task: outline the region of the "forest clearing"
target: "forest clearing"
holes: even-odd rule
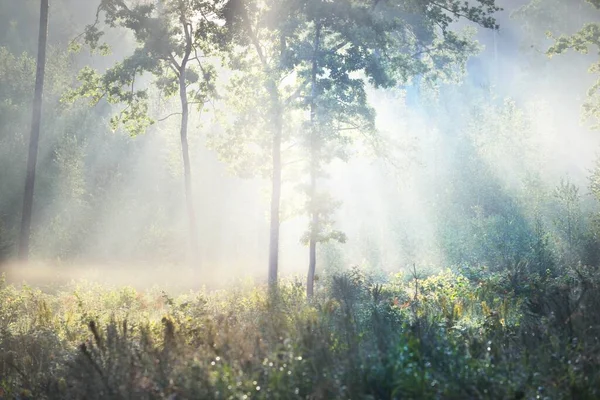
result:
[[[51,399],[600,399],[600,92],[600,1],[587,0],[0,0],[0,400]]]

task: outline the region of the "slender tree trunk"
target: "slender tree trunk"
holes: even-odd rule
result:
[[[185,53],[179,69],[179,90],[182,114],[181,121],[180,134],[184,171],[184,179],[186,200],[189,229],[189,238],[190,264],[195,267],[199,261],[198,238],[195,209],[193,198],[192,183],[192,177],[189,153],[188,139],[187,132],[188,128],[189,108],[186,87],[186,81],[187,65],[192,50],[191,33],[189,32],[187,24],[183,24],[187,43]]]
[[[316,197],[316,191],[319,157],[319,146],[318,133],[316,125],[316,85],[318,65],[318,55],[320,44],[320,36],[321,26],[317,22],[314,43],[314,53],[312,62],[311,83],[310,123],[311,125],[310,155],[311,160],[310,177],[310,190],[309,194],[310,198],[311,208],[310,236],[309,243],[309,267],[307,279],[307,297],[312,297],[314,293],[314,282],[316,267],[316,250],[319,228],[319,218],[318,207]]]
[[[307,279],[307,297],[312,297],[314,293],[314,281],[316,269],[316,253],[317,237],[319,218],[316,208],[316,168],[311,167],[311,185],[310,189],[311,201],[311,215],[310,230],[309,253],[309,267]],[[316,164],[313,159],[313,164]]]
[[[281,183],[282,175],[281,152],[281,147],[283,123],[283,109],[277,86],[277,82],[272,77],[265,83],[270,96],[270,111],[273,124],[272,163],[272,188],[270,208],[270,228],[269,245],[268,278],[269,288],[272,290],[276,289],[278,278],[278,267],[280,224]],[[243,7],[241,8],[248,32],[264,70],[267,74],[271,73],[267,60],[264,54],[258,38],[255,33],[247,13]],[[282,44],[281,51],[282,56],[286,45],[283,37],[281,37]]]
[[[34,188],[37,159],[40,131],[44,82],[46,58],[46,49],[48,26],[48,22],[49,0],[41,0],[37,63],[35,89],[32,116],[32,120],[27,165],[27,171],[25,183],[21,227],[19,242],[19,258],[23,261],[27,261],[29,254],[30,236],[32,216]]]
[[[189,107],[185,84],[185,67],[182,67],[180,75],[180,96],[182,112],[180,134],[184,171],[185,191],[189,229],[189,240],[191,260],[192,264],[198,263],[198,238],[196,222],[195,208],[193,198],[191,176],[191,170],[187,132],[189,113]]]
[[[278,277],[279,234],[280,230],[280,210],[282,169],[281,160],[281,145],[283,124],[282,123],[282,113],[278,96],[273,95],[273,101],[276,102],[273,112],[274,121],[272,151],[272,190],[270,214],[270,233],[269,256],[269,272],[268,276],[270,289],[276,288]]]

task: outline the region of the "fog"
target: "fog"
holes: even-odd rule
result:
[[[322,183],[341,204],[334,214],[335,226],[349,237],[345,243],[319,244],[317,274],[358,266],[376,271],[402,272],[415,265],[421,268],[441,269],[460,262],[460,255],[451,254],[450,236],[460,237],[457,209],[490,215],[485,198],[489,186],[481,187],[482,194],[464,199],[459,190],[469,181],[477,191],[472,172],[486,169],[486,183],[523,206],[524,182],[531,178],[550,191],[566,179],[579,187],[585,212],[595,210],[596,204],[589,198],[588,179],[597,159],[600,141],[590,122],[582,120],[582,106],[595,77],[586,71],[596,56],[570,53],[549,59],[543,52],[553,43],[544,32],[575,33],[584,23],[599,19],[587,3],[547,1],[549,7],[569,7],[559,19],[551,13],[528,17],[525,0],[498,1],[503,10],[496,15],[500,28],[497,32],[477,28],[476,38],[482,49],[468,61],[466,72],[459,80],[430,87],[416,79],[408,85],[386,90],[368,88],[369,101],[377,113],[376,124],[389,157],[382,160],[372,148],[357,140],[348,162],[336,161],[327,166],[328,178]],[[41,285],[83,278],[114,284],[123,283],[144,287],[159,285],[188,288],[206,286],[219,287],[239,278],[266,282],[269,239],[269,205],[271,182],[267,179],[237,177],[227,163],[221,161],[207,139],[222,129],[211,108],[228,110],[220,99],[201,113],[193,109],[189,127],[190,153],[199,238],[199,264],[188,265],[187,230],[178,116],[170,117],[151,126],[146,133],[132,138],[122,129],[112,132],[108,121],[118,107],[102,101],[93,107],[81,99],[67,115],[58,111],[67,106],[59,101],[63,87],[76,84],[74,76],[62,77],[64,84],[51,78],[60,75],[61,63],[51,57],[42,131],[34,208],[32,264],[24,267],[15,259],[25,165],[25,139],[20,140],[15,150],[3,149],[0,167],[0,220],[9,244],[4,269],[10,281],[26,281]],[[299,203],[295,166],[284,169],[283,217],[280,235],[280,276],[305,280],[308,263],[308,248],[299,241],[309,221],[296,212]],[[37,2],[2,0],[0,6],[11,15],[1,15],[0,43],[17,55],[27,51],[34,58],[37,35]],[[51,53],[65,48],[73,37],[94,20],[97,1],[58,0],[53,2],[49,29]],[[107,38],[113,49],[109,56],[92,55],[86,50],[63,56],[73,72],[87,64],[102,70],[133,52],[134,38],[122,32],[111,32]],[[8,134],[28,137],[30,112],[28,107],[10,121],[11,132],[3,131],[0,146],[6,146]],[[157,120],[177,111],[177,99],[164,99],[151,91],[151,114]],[[473,28],[472,24],[460,23],[455,29]]]

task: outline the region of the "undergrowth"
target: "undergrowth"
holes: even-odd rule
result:
[[[275,293],[259,287],[207,293],[192,293],[173,298],[159,291],[138,292],[131,288],[109,289],[86,283],[50,295],[31,288],[0,284],[0,399],[571,399],[600,399],[600,313],[600,278],[595,270],[578,267],[558,276],[521,273],[519,268],[500,274],[479,270],[448,270],[425,278],[415,274],[390,276],[384,284],[376,283],[358,269],[327,278],[314,299],[306,300],[302,285],[292,282],[283,283]]]

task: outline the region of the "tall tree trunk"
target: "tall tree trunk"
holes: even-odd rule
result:
[[[310,188],[311,202],[311,215],[310,230],[309,253],[309,267],[307,279],[307,297],[312,297],[314,293],[314,283],[316,268],[316,257],[317,235],[318,230],[317,229],[319,222],[319,217],[316,208],[316,168],[311,167],[311,184]],[[314,164],[317,164],[313,161]]]
[[[191,263],[194,264],[198,262],[199,255],[198,252],[198,236],[196,222],[195,208],[193,198],[191,176],[191,170],[187,132],[189,113],[189,107],[186,90],[185,81],[186,69],[183,65],[180,75],[180,96],[182,112],[180,132],[180,138],[181,142],[184,171],[184,178],[187,213],[189,228],[189,240]]]
[[[312,297],[314,293],[314,282],[316,267],[316,250],[319,228],[319,218],[318,207],[316,197],[316,190],[319,159],[319,144],[318,131],[316,125],[316,89],[318,65],[318,55],[320,44],[320,36],[321,26],[317,21],[314,44],[314,51],[312,63],[311,80],[310,120],[311,128],[310,153],[311,162],[310,173],[310,192],[309,192],[311,208],[310,236],[309,243],[309,267],[307,279],[307,297]]]
[[[37,63],[35,89],[32,116],[32,121],[28,154],[27,169],[24,192],[22,216],[21,228],[19,242],[19,258],[23,261],[27,261],[29,254],[30,236],[32,216],[34,188],[37,159],[40,131],[44,82],[46,58],[46,50],[48,27],[48,22],[49,0],[41,0]]]
[[[282,123],[282,111],[280,105],[280,101],[275,86],[273,89],[272,101],[274,102],[273,117],[274,118],[272,152],[272,189],[270,215],[270,232],[269,255],[269,272],[268,276],[270,289],[276,288],[278,276],[279,235],[280,229],[280,210],[282,169],[281,160],[281,145],[283,124]]]
[[[271,76],[266,83],[266,88],[270,96],[270,111],[273,124],[272,161],[272,188],[270,208],[270,224],[269,247],[268,283],[271,290],[276,289],[277,285],[278,275],[279,244],[280,228],[281,181],[282,177],[281,150],[282,133],[283,125],[282,119],[283,110],[276,80]],[[243,4],[240,9],[246,25],[247,30],[265,73],[272,74],[267,60],[263,52],[259,39],[255,33],[247,13]],[[281,57],[285,49],[285,41],[282,35],[280,39],[282,44],[281,51]]]
[[[187,23],[184,23],[184,30],[186,38],[186,48],[179,70],[179,89],[181,108],[182,113],[181,117],[180,138],[181,142],[184,171],[185,193],[189,228],[190,264],[195,267],[199,261],[198,240],[198,235],[196,223],[196,218],[192,187],[192,179],[187,132],[188,128],[189,106],[187,95],[186,84],[187,64],[189,60],[192,49],[192,39]]]

